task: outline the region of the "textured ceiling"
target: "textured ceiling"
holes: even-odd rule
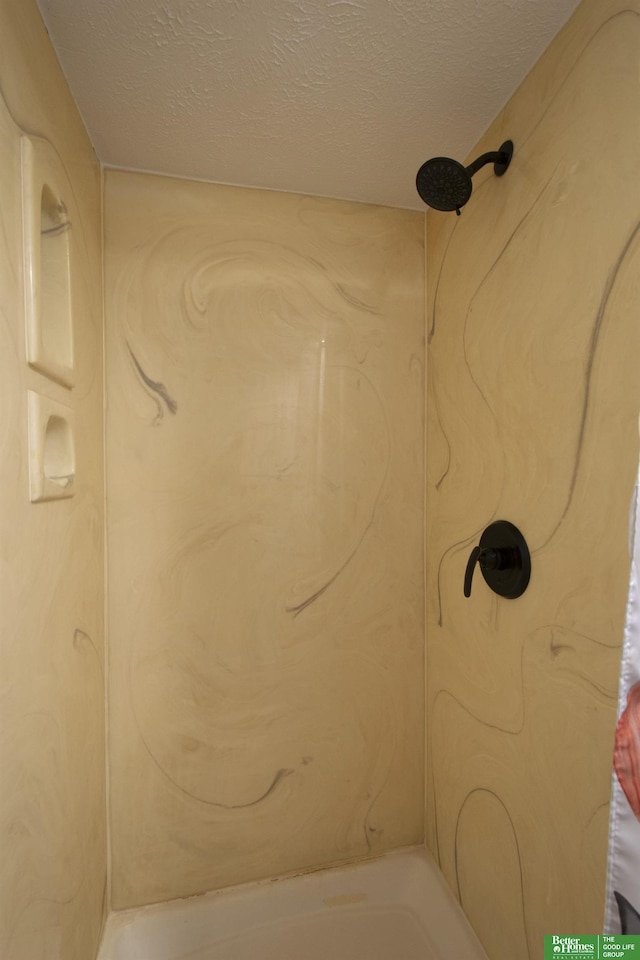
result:
[[[415,190],[416,169],[430,156],[446,154],[463,159],[576,6],[578,0],[39,0],[40,8],[99,157],[106,164],[213,181],[338,197],[424,210]]]

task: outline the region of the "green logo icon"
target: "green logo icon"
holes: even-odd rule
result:
[[[563,957],[572,958],[591,958],[591,960],[623,960],[627,957],[640,959],[640,935],[575,936],[567,935],[550,935],[544,937],[544,960],[556,960]]]

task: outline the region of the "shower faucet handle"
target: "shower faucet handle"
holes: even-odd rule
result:
[[[490,524],[483,533],[478,546],[474,547],[467,562],[464,580],[464,596],[470,597],[474,571],[477,563],[487,584],[498,594],[509,599],[515,599],[523,594],[529,582],[531,569],[530,553],[524,538],[518,529],[510,522],[501,520]]]
[[[510,558],[507,550],[488,547],[476,546],[473,550],[469,558],[465,572],[464,585],[464,594],[466,598],[470,597],[473,575],[476,563],[479,562],[482,570],[489,570],[504,569],[508,567]]]
[[[471,553],[466,568],[464,580],[464,596],[469,598],[471,594],[472,580],[476,564],[481,554],[482,550],[481,546],[475,546]]]

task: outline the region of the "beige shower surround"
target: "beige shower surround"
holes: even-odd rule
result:
[[[0,957],[11,960],[86,960],[95,956],[106,906],[106,850],[103,617],[103,423],[100,170],[35,6],[22,0],[1,0],[0,9],[0,539],[1,576],[0,611]],[[49,144],[64,172],[67,207],[72,224],[68,237],[77,286],[75,329],[75,384],[72,391],[26,365],[21,139],[25,133]],[[29,503],[28,390],[42,398],[42,407],[68,411],[74,422],[76,475],[73,499],[33,504]]]
[[[112,791],[114,905],[123,906],[367,854],[419,839],[422,832],[421,414],[422,406],[422,216],[414,213],[110,172],[107,179]],[[513,137],[516,159],[502,181],[482,170],[461,218],[433,213],[428,219],[428,563],[427,838],[493,960],[538,957],[542,934],[601,928],[613,725],[627,574],[627,509],[637,461],[640,140],[638,90],[639,0],[585,0],[472,155]],[[106,897],[102,620],[101,277],[99,169],[33,2],[3,0],[0,4],[0,360],[1,370],[0,547],[3,561],[0,729],[0,955],[16,960],[85,960],[95,955]],[[75,330],[77,384],[71,392],[26,366],[19,164],[22,129],[54,144],[73,185],[82,299]],[[27,389],[75,410],[77,489],[72,500],[32,505],[28,503]],[[485,523],[501,515],[520,525],[532,548],[532,585],[518,602],[497,601],[477,574],[469,601],[461,596],[465,561]]]
[[[109,548],[111,700],[111,793],[114,906],[127,907],[335,862],[422,840],[423,611],[422,514],[423,482],[423,216],[406,211],[108,171],[106,175],[106,279],[107,293]]]
[[[487,170],[475,177],[473,197],[461,216],[428,215],[428,432],[427,621],[428,843],[493,960],[540,957],[543,934],[602,931],[612,746],[627,579],[629,505],[637,467],[637,420],[640,407],[638,288],[640,272],[640,3],[589,0],[582,4],[473,153],[495,148],[508,136],[515,142],[514,161],[502,180]],[[466,560],[486,524],[503,517],[517,524],[533,552],[528,592],[516,602],[499,600],[476,574],[470,600],[462,592]]]

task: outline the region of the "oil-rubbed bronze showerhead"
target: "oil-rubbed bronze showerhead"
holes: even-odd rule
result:
[[[499,151],[489,152],[482,155],[466,167],[454,159],[443,157],[431,158],[420,167],[416,179],[417,191],[425,203],[435,209],[442,211],[455,211],[459,216],[461,207],[465,205],[472,193],[472,176],[485,164],[493,162],[495,176],[502,176],[508,168],[513,154],[513,143],[509,140],[503,143]]]

